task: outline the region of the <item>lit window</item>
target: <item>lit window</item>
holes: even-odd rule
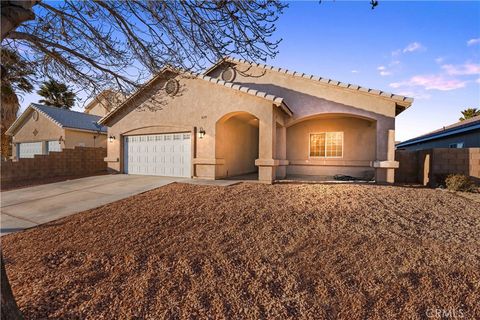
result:
[[[320,133],[310,134],[310,157],[343,157],[343,132],[326,132],[324,133]]]
[[[464,147],[464,143],[463,142],[459,142],[459,143],[450,144],[449,147],[450,148],[462,148]]]

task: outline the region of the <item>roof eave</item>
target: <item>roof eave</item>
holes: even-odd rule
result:
[[[212,71],[224,62],[238,63],[242,63],[268,70],[291,75],[295,77],[304,78],[308,80],[317,81],[324,84],[346,89],[354,90],[363,93],[376,97],[380,97],[394,102],[407,108],[410,107],[413,102],[414,98],[399,95],[384,91],[360,86],[354,84],[346,83],[331,79],[303,73],[295,71],[263,64],[252,62],[242,59],[235,58],[227,56],[208,69],[204,74],[210,73]]]
[[[403,112],[410,107],[413,103],[413,98],[409,98],[409,100],[401,101],[402,102],[396,101],[395,100],[396,112],[395,116],[397,116]]]
[[[220,79],[207,76],[203,74],[199,74],[188,72],[187,73],[193,76],[197,79],[203,80],[211,83],[216,84],[254,96],[264,99],[272,101],[275,105],[283,105],[282,109],[285,108],[285,112],[290,115],[294,114],[285,103],[281,97],[277,97],[264,92],[252,89],[242,85],[231,82],[227,82]],[[160,72],[145,84],[140,87],[139,89],[116,108],[112,110],[108,113],[102,118],[97,122],[100,124],[105,125],[106,121],[113,116],[116,112],[124,107],[128,103],[141,93],[145,89],[154,83],[158,79],[162,76],[165,71],[169,71],[180,75],[180,72],[171,68],[172,67],[166,67],[162,68]]]
[[[63,129],[75,131],[87,132],[92,133],[105,134],[106,136],[107,132],[108,131],[97,130],[83,129],[79,128],[71,127],[64,126]]]
[[[15,121],[6,132],[7,135],[14,135],[14,131],[15,131],[19,124],[23,122],[29,113],[30,111],[34,110],[41,114],[48,119],[61,128],[63,128],[62,124],[61,124],[40,109],[36,107],[33,103],[31,103],[18,119],[17,117]]]
[[[228,60],[227,59],[225,56],[225,58],[221,58],[210,67],[201,74],[206,75],[207,75],[212,71],[216,69],[216,68]]]
[[[457,134],[475,130],[480,129],[480,123],[478,123],[473,125],[462,128],[454,129],[446,131],[447,132],[442,131],[431,135],[432,136],[414,138],[398,144],[395,146],[398,148],[409,146],[428,141],[442,138]]]
[[[18,117],[6,131],[5,134],[11,136],[13,136],[15,132],[14,132],[20,123],[22,123],[29,113],[30,112],[33,110],[34,110],[32,106],[30,104],[25,111]]]

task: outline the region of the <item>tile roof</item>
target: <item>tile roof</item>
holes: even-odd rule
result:
[[[207,74],[218,66],[223,62],[242,63],[247,64],[264,69],[286,74],[311,80],[344,88],[346,88],[372,94],[391,99],[399,103],[402,103],[410,105],[413,103],[413,98],[395,94],[383,91],[352,84],[312,75],[281,68],[276,67],[268,65],[255,63],[242,59],[235,58],[231,57],[226,57],[218,61],[203,74]]]
[[[98,124],[98,122],[101,118],[100,116],[92,115],[80,112],[72,111],[64,109],[33,103],[29,106],[41,113],[61,127],[64,128],[78,129],[90,131],[94,131],[107,132],[107,127]]]
[[[206,76],[207,75],[195,74],[196,77],[210,82],[222,85],[229,88],[247,93],[251,95],[263,98],[272,101],[275,105],[279,106],[285,103],[284,98],[276,96],[244,86],[236,83],[230,82],[225,81],[217,78]]]

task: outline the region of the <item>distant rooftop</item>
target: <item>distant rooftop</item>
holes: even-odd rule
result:
[[[59,125],[60,127],[93,131],[107,132],[107,127],[98,124],[98,122],[101,118],[100,116],[92,115],[80,112],[73,111],[34,103],[31,103],[30,106],[39,112],[43,114]]]
[[[396,145],[396,147],[403,147],[418,143],[436,139],[460,133],[462,133],[478,129],[480,129],[480,116],[476,116],[469,119],[462,121],[457,122],[451,125],[447,126],[417,137],[407,140]]]

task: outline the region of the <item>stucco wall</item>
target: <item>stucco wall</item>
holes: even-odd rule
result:
[[[38,113],[38,120],[34,120],[33,115],[34,111],[30,110],[27,119],[21,124],[18,127],[14,133],[13,138],[14,143],[26,142],[30,142],[52,140],[59,140],[60,137],[64,137],[63,129],[57,125],[40,113]],[[34,131],[38,132],[35,136]]]
[[[23,123],[18,126],[13,135],[12,140],[13,145],[12,154],[14,158],[16,158],[17,152],[17,143],[28,142],[53,141],[54,140],[58,141],[61,138],[65,138],[64,130],[47,118],[42,114],[29,108],[26,112],[28,112],[27,117]],[[39,115],[36,121],[33,116],[34,112],[35,112]],[[63,142],[61,147],[64,147]]]
[[[242,83],[251,88],[267,92],[274,95],[285,98],[295,116],[289,121],[294,121],[305,117],[309,115],[320,113],[340,113],[344,112],[372,117],[376,114],[388,117],[395,117],[395,102],[380,96],[370,94],[357,90],[343,88],[333,85],[307,79],[250,65],[238,63],[236,76],[234,82]],[[221,71],[228,66],[226,64],[214,70],[208,75],[220,78]]]
[[[64,144],[65,148],[69,148],[71,149],[77,146],[90,147],[99,147],[106,148],[107,142],[107,134],[101,134],[65,129],[65,140]]]
[[[216,149],[217,157],[225,159],[225,164],[223,167],[223,172],[218,175],[228,177],[249,173],[256,172],[255,160],[258,159],[259,143],[258,145],[259,131],[258,126],[251,125],[248,121],[236,117],[232,117],[223,123],[217,125],[217,137]],[[257,121],[253,119],[249,121]]]
[[[105,90],[97,96],[87,105],[85,109],[85,113],[95,115],[102,116],[102,117],[119,104],[124,101],[125,97],[122,93],[118,92],[114,92],[110,90]]]
[[[341,115],[352,115],[376,122],[375,151],[375,161],[394,161],[394,144],[389,142],[395,126],[396,103],[388,98],[353,89],[345,88],[315,80],[311,80],[289,74],[242,63],[238,63],[236,67],[237,71],[234,82],[241,83],[251,88],[267,92],[284,98],[289,107],[294,113],[293,117],[286,120],[285,125],[289,127],[308,118],[320,115],[334,114]],[[393,170],[386,168],[376,168],[376,175],[377,181],[386,181],[393,182]],[[224,63],[209,73],[210,76],[221,78],[222,70],[228,67],[228,63]]]
[[[270,101],[199,79],[178,77],[181,87],[180,92],[174,97],[167,96],[162,89],[165,80],[159,80],[106,123],[109,128],[108,136],[115,136],[115,140],[108,144],[108,155],[106,159],[111,170],[122,171],[122,139],[123,135],[148,131],[152,133],[159,132],[158,127],[164,127],[163,132],[169,132],[169,128],[182,128],[186,131],[196,132],[201,127],[206,131],[205,135],[201,140],[196,133],[193,140],[195,147],[193,155],[194,171],[195,176],[206,178],[214,178],[223,171],[218,169],[224,165],[225,159],[216,157],[215,142],[217,121],[226,115],[235,113],[240,111],[247,112],[259,119],[260,132],[259,137],[259,156],[269,159],[273,159],[272,135],[274,128],[274,120],[273,111],[275,107]],[[157,127],[154,131],[147,128]]]
[[[363,177],[368,170],[370,177],[373,173],[373,169],[369,168],[370,162],[376,159],[375,141],[376,139],[376,126],[374,122],[362,119],[349,117],[323,117],[304,121],[287,128],[287,158],[290,164],[287,168],[287,173],[292,174],[319,175],[350,174],[354,173]],[[319,133],[321,132],[343,132],[343,156],[339,158],[320,158],[310,157],[309,152],[309,137],[310,133]]]
[[[145,91],[132,99],[128,105],[107,121],[106,125],[110,127],[108,136],[114,136],[115,140],[108,144],[108,155],[106,159],[113,171],[122,171],[122,139],[124,135],[145,133],[174,132],[179,128],[194,133],[193,161],[194,165],[193,171],[195,176],[205,178],[217,178],[225,175],[228,165],[235,162],[215,144],[219,138],[216,131],[217,121],[227,115],[242,111],[250,113],[259,119],[258,159],[254,163],[258,167],[260,180],[268,181],[285,175],[285,169],[290,156],[294,158],[289,167],[290,172],[313,174],[323,174],[342,173],[359,175],[368,170],[371,174],[370,162],[375,160],[378,165],[375,170],[378,181],[393,181],[394,153],[394,136],[396,103],[384,97],[356,90],[343,88],[286,74],[244,65],[237,69],[246,72],[248,76],[238,71],[235,81],[252,88],[282,97],[294,113],[293,117],[286,116],[270,101],[197,78],[176,76],[180,83],[180,93],[173,98],[164,94],[162,88],[168,76],[150,83]],[[308,126],[319,126],[342,127],[346,133],[346,153],[343,159],[312,161],[304,156],[304,143],[308,143],[308,134],[304,132]],[[333,124],[319,124],[311,119],[326,116],[340,118]],[[245,134],[238,126],[236,135],[226,138],[234,140]],[[197,133],[200,127],[207,133],[203,139],[198,139]],[[210,75],[220,77],[221,67],[213,71]],[[280,150],[282,138],[287,142],[286,150]],[[290,142],[286,141],[290,130]]]
[[[96,103],[94,106],[87,110],[85,110],[85,113],[93,115],[102,116],[102,117],[108,113],[107,109],[101,104],[100,103]]]

